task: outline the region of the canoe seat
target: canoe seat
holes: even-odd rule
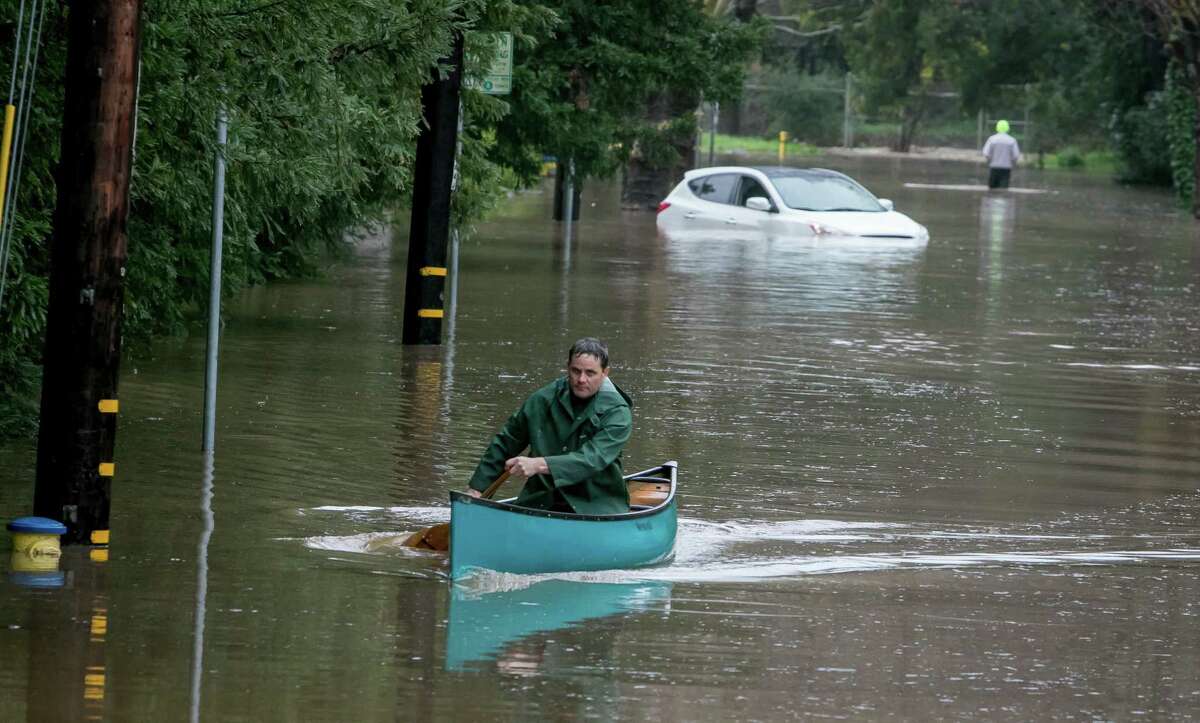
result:
[[[668,499],[670,488],[669,484],[639,481],[632,481],[629,485],[630,503],[631,507],[654,507]]]

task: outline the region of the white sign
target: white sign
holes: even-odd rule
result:
[[[496,52],[491,66],[481,81],[468,81],[467,86],[477,88],[488,94],[501,95],[511,93],[512,82],[513,37],[511,32],[500,32],[483,34],[492,38],[496,45]]]

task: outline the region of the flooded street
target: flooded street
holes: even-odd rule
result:
[[[319,280],[254,289],[229,302],[222,345],[215,469],[206,471],[200,449],[205,340],[164,340],[124,359],[109,559],[67,549],[62,587],[28,587],[0,561],[0,720],[700,720],[1189,720],[1200,704],[1200,234],[1166,192],[1123,188],[1100,176],[1019,170],[1013,185],[1038,192],[980,193],[984,169],[964,163],[830,157],[803,163],[841,169],[930,229],[929,245],[666,237],[656,233],[654,214],[620,212],[615,185],[590,184],[572,243],[549,220],[552,184],[512,198],[462,246],[457,316],[440,349],[400,345],[406,242],[365,238],[356,257]],[[625,452],[626,472],[680,462],[680,527],[674,562],[650,569],[538,577],[487,575],[451,586],[439,557],[398,547],[399,536],[448,517],[447,489],[463,488],[491,434],[530,392],[559,373],[571,341],[590,334],[610,343],[614,380],[634,398],[634,435]],[[34,457],[30,444],[0,446],[0,518],[31,513]]]

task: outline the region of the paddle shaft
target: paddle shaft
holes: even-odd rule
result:
[[[498,490],[509,477],[511,473],[511,468],[505,470],[489,487],[480,494],[483,499],[490,499]]]
[[[439,551],[446,551],[449,545],[450,529],[450,523],[441,523],[417,532],[409,536],[402,544],[407,547],[417,547]],[[490,499],[510,476],[512,469],[507,469],[479,495],[484,499]]]

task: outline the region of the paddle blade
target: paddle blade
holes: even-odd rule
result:
[[[404,546],[433,551],[444,552],[449,551],[450,533],[450,523],[442,523],[416,532],[409,536],[402,544]]]

